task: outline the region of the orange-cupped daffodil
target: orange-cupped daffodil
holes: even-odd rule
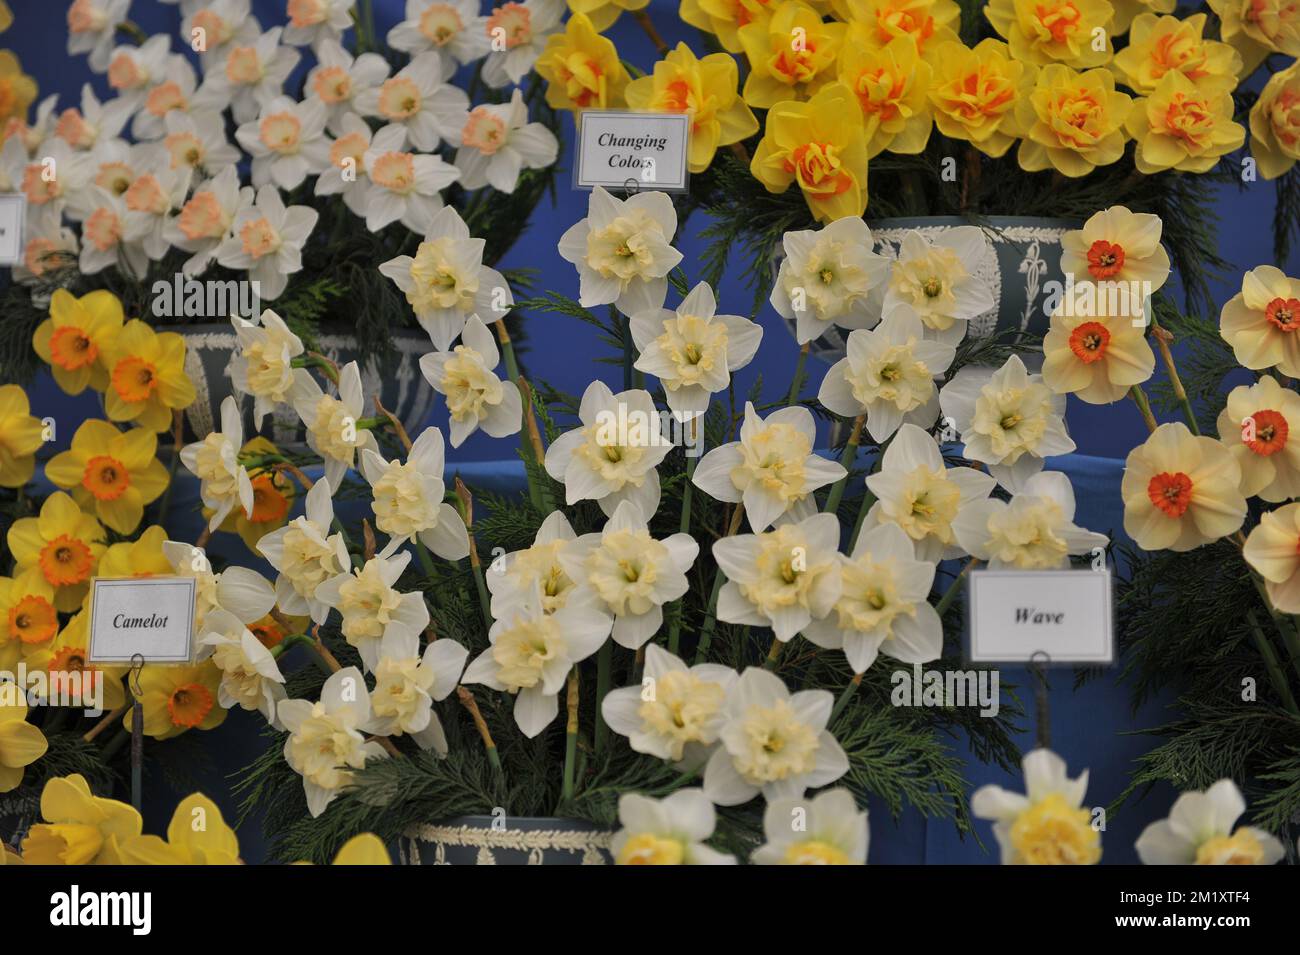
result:
[[[1024,136],[1017,154],[1020,167],[1031,172],[1053,168],[1069,177],[1082,177],[1097,167],[1117,162],[1123,154],[1126,141],[1124,123],[1133,107],[1133,98],[1116,90],[1113,74],[1101,68],[1080,73],[1058,63],[1040,68],[1031,94],[1017,102],[1017,120]]]
[[[166,839],[153,835],[142,835],[125,842],[121,849],[122,860],[129,865],[240,865],[238,838],[233,829],[227,824],[215,803],[201,793],[194,793],[179,803],[168,826]]]
[[[21,784],[27,767],[45,755],[48,747],[47,740],[40,729],[26,721],[28,707],[20,692],[7,694],[0,691],[0,793],[11,792]],[[14,690],[15,686],[11,684],[9,689]]]
[[[547,81],[546,100],[551,109],[566,109],[578,113],[584,109],[608,109],[623,105],[625,88],[630,78],[612,41],[598,33],[589,18],[582,14],[575,14],[569,20],[564,31],[551,35],[535,66],[537,73]]]
[[[1206,14],[1195,14],[1184,19],[1143,13],[1133,21],[1128,45],[1114,56],[1112,68],[1123,83],[1139,94],[1151,94],[1168,71],[1180,72],[1196,84],[1205,79],[1226,78],[1235,80],[1241,68],[1241,55],[1228,44],[1205,38]]]
[[[1145,326],[1135,321],[1128,307],[1111,307],[1107,305],[1107,296],[1099,293],[1094,300],[1097,307],[1087,310],[1074,309],[1072,300],[1068,298],[1051,314],[1049,330],[1043,340],[1044,361],[1042,371],[1044,383],[1056,394],[1073,394],[1090,404],[1108,404],[1124,398],[1133,386],[1145,382],[1154,372],[1154,354],[1145,337]]]
[[[40,357],[51,366],[53,377],[62,390],[73,395],[79,394],[88,386],[97,391],[104,391],[109,385],[108,369],[103,360],[103,351],[122,331],[124,320],[122,305],[119,299],[110,292],[99,290],[78,298],[63,288],[52,293],[49,306],[50,317],[38,326],[33,336],[33,347]]]
[[[46,465],[46,476],[53,484],[70,491],[82,509],[92,510],[103,524],[121,534],[131,534],[142,520],[144,507],[162,494],[169,480],[167,470],[156,458],[157,439],[153,432],[138,427],[123,432],[104,420],[92,419],[83,423],[75,433],[69,450],[54,456]]]
[[[766,22],[779,0],[681,0],[679,15],[684,22],[701,30],[715,35],[725,51],[739,54],[743,49],[739,36],[739,28],[755,22]]]
[[[1001,41],[988,37],[971,49],[956,41],[945,43],[938,48],[928,95],[932,109],[934,122],[940,133],[950,138],[968,141],[979,150],[994,158],[1003,156],[1019,136],[1020,129],[1016,114],[1016,102],[1029,97],[1037,70],[1011,56],[1008,46]]]
[[[901,36],[909,36],[915,41],[919,53],[927,62],[936,63],[938,49],[942,44],[959,40],[956,31],[960,26],[960,7],[952,0],[835,0],[836,11],[850,24],[844,45],[879,51]]]
[[[31,568],[12,577],[0,577],[0,670],[12,670],[15,664],[49,645],[58,633],[58,614],[55,607],[54,592],[37,569]]]
[[[1149,175],[1169,169],[1202,174],[1214,167],[1222,156],[1241,147],[1245,141],[1246,129],[1233,121],[1234,105],[1232,90],[1236,85],[1234,77],[1208,78],[1195,84],[1180,72],[1167,72],[1150,96],[1137,100],[1127,118],[1126,129],[1136,142],[1135,165],[1139,172]]]
[[[38,516],[18,519],[9,529],[7,543],[19,569],[38,568],[54,591],[56,608],[61,612],[71,612],[80,607],[104,550],[105,530],[93,514],[83,511],[74,499],[59,490],[49,495],[43,503]]]
[[[143,732],[152,738],[161,740],[172,738],[192,729],[210,730],[224,722],[227,712],[219,703],[218,698],[222,673],[210,660],[193,666],[167,666],[145,665],[138,676],[140,694],[137,699],[143,710]],[[123,725],[129,731],[132,726],[132,709],[124,714]]]
[[[751,107],[768,108],[787,100],[806,100],[835,78],[835,65],[846,28],[843,24],[823,21],[820,15],[810,6],[797,0],[782,0],[766,21],[749,23],[739,29],[739,37],[751,69],[743,87],[743,98]]]
[[[738,94],[738,67],[734,58],[725,53],[714,53],[698,59],[685,43],[681,43],[656,63],[651,74],[634,79],[626,87],[625,96],[630,109],[654,112],[689,112],[693,118],[689,144],[688,167],[691,173],[701,173],[709,167],[718,148],[742,141],[758,131],[759,126],[754,114]]]
[[[34,79],[24,73],[18,57],[12,51],[4,50],[0,52],[0,126],[12,119],[23,119],[32,102],[36,99],[38,88]]]
[[[219,527],[221,531],[238,534],[252,554],[260,554],[256,545],[261,538],[286,524],[297,493],[296,485],[287,473],[268,469],[250,473],[253,495],[252,512],[247,514],[240,508],[234,508]],[[266,438],[258,436],[245,443],[241,449],[241,454],[261,455],[278,453],[278,448]],[[211,512],[205,507],[204,514],[208,518]]]
[[[142,820],[139,812],[127,804],[93,795],[85,778],[79,774],[49,779],[42,792],[40,806],[43,823],[34,824],[22,844],[22,855],[26,864],[49,865],[118,865],[123,863],[119,850],[123,843],[142,834]]]
[[[1265,85],[1250,113],[1251,155],[1256,161],[1261,176],[1267,179],[1276,179],[1289,171],[1300,158],[1300,61],[1273,75]]]
[[[854,92],[861,108],[867,133],[868,156],[873,157],[884,150],[904,154],[922,153],[928,143],[933,124],[928,94],[931,83],[931,68],[918,54],[914,39],[901,35],[879,50],[870,50],[854,46],[845,46],[841,52],[838,65],[838,79]]]
[[[36,452],[44,442],[46,432],[43,422],[31,415],[27,394],[19,385],[0,385],[0,487],[21,487],[29,481],[34,473]]]
[[[1300,377],[1300,279],[1291,278],[1274,266],[1263,265],[1249,271],[1243,276],[1242,290],[1224,305],[1220,317],[1220,334],[1233,349],[1237,362],[1246,368],[1256,370],[1275,367],[1287,377]]]
[[[1056,63],[1078,68],[1100,67],[1111,60],[1113,51],[1109,26],[1114,10],[1108,0],[991,0],[984,9],[985,15],[994,28],[1008,43],[1013,56],[1021,61],[1038,65]]]
[[[124,325],[120,334],[112,338],[104,350],[103,361],[109,373],[109,384],[105,391],[105,409],[110,420],[133,423],[155,432],[166,430],[171,426],[173,411],[186,409],[196,398],[196,390],[185,369],[186,344],[182,336],[172,332],[157,333],[143,321],[134,318]]]
[[[102,681],[103,691],[102,708],[109,711],[116,710],[125,704],[125,691],[122,680],[129,668],[91,664],[88,659],[89,651],[89,613],[83,610],[73,616],[54,639],[32,654],[26,661],[29,669],[36,668],[44,669],[49,676],[51,695],[67,693],[73,705],[81,705],[78,695],[83,688],[90,688],[89,680]]]
[[[808,102],[782,102],[767,113],[765,133],[751,162],[751,172],[771,193],[782,193],[794,183],[799,186],[814,217],[821,223],[863,214],[867,203],[867,153],[865,131],[857,99],[848,87],[837,82],[829,84]]]

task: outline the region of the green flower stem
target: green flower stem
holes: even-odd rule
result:
[[[766,657],[763,664],[763,668],[770,671],[776,671],[785,645],[779,638],[774,637],[772,644]]]
[[[701,631],[694,662],[697,664],[705,661],[717,623],[716,609],[720,592],[726,577],[719,566],[715,571],[713,585]],[[743,518],[744,505],[741,503],[736,505],[730,524],[724,536],[732,536],[738,530]]]
[[[430,553],[428,549],[418,537],[413,539],[416,553],[426,577],[432,578],[436,576],[436,570]]]
[[[166,520],[179,463],[183,428],[183,413],[180,409],[173,412],[173,427],[172,432],[173,442],[168,469],[168,480],[158,506],[157,515],[157,523],[166,527]]]
[[[954,601],[961,589],[968,571],[979,564],[979,560],[972,558],[962,568],[943,594],[939,602],[935,607],[936,612],[941,619]]]
[[[1154,432],[1158,425],[1152,411],[1148,397],[1140,385],[1133,385],[1129,391],[1129,395],[1137,406],[1149,431]]]
[[[1193,434],[1200,435],[1200,430],[1193,410],[1177,370],[1176,364],[1170,348],[1173,337],[1152,318],[1152,336],[1155,340],[1171,384],[1174,395],[1180,406],[1189,428]]]
[[[568,677],[566,739],[561,801],[566,803],[572,800],[575,790],[576,747],[579,722],[578,718],[579,700],[579,672],[577,667],[573,667]]]
[[[594,746],[597,753],[601,752],[608,738],[609,730],[602,713],[603,700],[609,692],[612,684],[612,639],[607,638],[600,648],[597,657],[597,677]]]
[[[699,459],[699,453],[687,458],[686,477],[682,500],[682,511],[679,529],[681,533],[689,533],[692,519],[693,487],[693,478]],[[677,654],[679,648],[680,634],[685,608],[684,597],[674,602],[671,612],[667,647],[670,653]],[[692,434],[693,438],[698,434],[699,422],[703,416],[691,419]]]
[[[505,363],[508,379],[520,390],[526,422],[531,421],[535,423],[531,401],[531,395],[521,383],[520,371],[512,340],[506,327],[504,319],[497,319],[493,324]],[[520,438],[521,447],[525,460],[534,463],[538,468],[542,467],[543,461],[537,457],[536,450],[530,439],[532,431],[529,427],[522,427]],[[530,501],[537,510],[550,510],[543,506],[544,502],[541,490],[536,486],[528,467],[525,468]]]
[[[861,683],[864,675],[863,673],[856,673],[839,696],[833,708],[832,712],[828,721],[828,725],[834,722],[835,720],[847,706]]]
[[[1300,718],[1300,710],[1273,649],[1262,629],[1253,608],[1246,612],[1246,617],[1250,625],[1253,639],[1268,672],[1270,682],[1287,710]]]
[[[855,417],[850,435],[840,459],[840,463],[846,470],[846,475],[833,485],[828,495],[824,509],[825,513],[836,514],[844,491],[848,481],[850,470],[860,444],[861,434],[866,418],[865,414]]]
[[[864,495],[862,499],[848,545],[847,553],[852,553],[863,528],[866,517],[871,507],[877,500],[870,490],[864,489]]]
[[[1296,622],[1294,618],[1276,611],[1273,607],[1264,582],[1255,570],[1247,565],[1253,583],[1264,605],[1268,609],[1280,637],[1287,650],[1289,661],[1300,677],[1300,634],[1297,633]],[[1244,546],[1244,540],[1237,541]],[[1240,531],[1236,537],[1241,538]]]
[[[787,398],[787,404],[792,405],[797,402],[803,382],[805,366],[810,352],[810,343],[805,343],[800,350]]]
[[[487,757],[491,766],[500,780],[504,783],[504,771],[497,747],[484,718],[471,691],[463,686],[458,686],[456,690],[458,700],[470,714],[476,728],[484,744]]]

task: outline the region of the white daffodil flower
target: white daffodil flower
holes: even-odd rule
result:
[[[914,542],[898,525],[887,523],[862,531],[850,556],[840,558],[840,595],[830,613],[805,627],[802,634],[813,643],[826,649],[841,649],[855,673],[863,673],[873,664],[880,652],[905,663],[921,664],[938,659],[942,655],[943,629],[940,618],[928,601],[936,567],[933,561],[916,560]]]
[[[561,256],[578,268],[580,280],[580,303],[584,308],[611,303],[628,316],[661,308],[667,296],[667,274],[682,260],[682,254],[670,245],[677,228],[676,212],[668,195],[655,191],[638,193],[625,200],[615,198],[598,185],[591,194],[587,216],[565,232],[557,246]]]
[[[984,463],[997,482],[1011,492],[1018,490],[1029,477],[1043,469],[1045,457],[1066,454],[1075,450],[1076,445],[1067,433],[1064,420],[1066,397],[1054,393],[1043,383],[1042,376],[1029,374],[1019,356],[1012,354],[998,371],[968,366],[961,369],[941,390],[940,403],[943,414],[961,434],[966,458]]]
[[[786,232],[783,237],[784,256],[770,296],[771,304],[783,318],[796,320],[796,340],[801,345],[817,339],[834,325],[852,329],[869,328],[879,320],[891,260],[874,252],[874,242],[869,229],[860,217],[845,217],[817,230]]]
[[[356,216],[365,219],[369,213],[369,200],[372,187],[365,167],[365,158],[372,146],[372,133],[369,124],[357,114],[348,112],[337,123],[336,138],[330,147],[328,167],[317,177],[314,189],[316,196],[341,195],[345,205]]]
[[[176,575],[195,578],[196,584],[196,602],[194,618],[195,633],[203,633],[207,614],[219,610],[232,614],[246,627],[269,614],[276,604],[275,588],[260,573],[248,568],[230,565],[220,572],[215,572],[203,549],[191,544],[177,541],[163,541],[162,552]]]
[[[692,482],[716,500],[732,503],[743,502],[747,519],[754,531],[763,531],[777,521],[799,521],[816,512],[813,492],[846,476],[846,469],[837,462],[827,460],[813,453],[817,428],[811,412],[803,407],[788,407],[774,412],[765,420],[760,417],[751,402],[747,402],[738,440],[709,451],[699,460]]]
[[[971,796],[971,811],[974,816],[994,821],[993,831],[1001,850],[1001,860],[1003,865],[1089,865],[1098,863],[1101,856],[1100,832],[1092,826],[1092,813],[1082,805],[1087,785],[1088,771],[1073,779],[1068,778],[1066,763],[1052,751],[1039,748],[1025,755],[1021,762],[1027,795],[1010,792],[996,785],[984,785]]]
[[[511,0],[494,7],[483,23],[487,53],[481,69],[483,80],[495,88],[519,84],[533,69],[550,36],[563,28],[561,21],[566,10],[564,0]]]
[[[132,118],[131,131],[137,141],[146,142],[160,139],[165,135],[168,116],[198,113],[208,117],[219,116],[228,105],[221,95],[214,92],[204,96],[200,95],[197,76],[188,59],[182,55],[174,54],[167,58],[163,80],[149,87],[141,106]]]
[[[520,90],[515,89],[509,103],[479,105],[465,111],[459,118],[459,124],[444,136],[447,140],[458,147],[453,163],[461,170],[460,184],[467,189],[477,189],[490,184],[497,191],[509,194],[516,188],[522,169],[546,169],[556,162],[559,145],[554,133],[541,122],[528,122],[528,112]]]
[[[440,192],[458,178],[459,170],[436,155],[426,155],[403,151],[404,130],[400,126],[388,125],[375,134],[362,157],[362,164],[369,183],[365,201],[365,215],[367,230],[375,232],[398,220],[413,233],[428,233],[438,211],[445,207]]]
[[[181,24],[180,36],[190,38],[192,46],[196,40],[201,41],[200,58],[205,72],[223,61],[225,55],[233,46],[254,43],[261,34],[260,26],[251,13],[250,0],[187,0]]]
[[[559,436],[546,451],[545,466],[548,475],[565,484],[567,504],[572,505],[581,500],[595,500],[607,516],[612,516],[619,503],[627,499],[638,505],[642,514],[652,517],[659,507],[660,485],[657,467],[670,450],[671,440],[662,431],[658,412],[649,393],[643,390],[635,389],[614,394],[602,381],[592,381],[585,391],[579,409],[580,426]]]
[[[77,204],[85,213],[82,229],[83,242],[79,262],[80,271],[90,276],[112,266],[138,279],[143,279],[148,269],[148,257],[143,244],[144,232],[128,231],[128,210],[123,197],[92,185]]]
[[[432,552],[447,560],[459,560],[469,555],[469,541],[466,525],[455,507],[444,500],[445,488],[443,479],[445,452],[442,434],[436,427],[427,427],[413,442],[405,463],[396,460],[386,461],[376,450],[368,448],[361,452],[361,471],[371,485],[376,527],[390,537],[379,556],[387,557],[415,537]]]
[[[619,819],[621,827],[614,835],[610,849],[616,865],[735,865],[735,857],[708,847],[705,843],[713,834],[716,823],[716,813],[713,805],[700,788],[688,788],[676,791],[660,800],[634,793],[624,793],[619,800]]]
[[[644,515],[632,501],[622,501],[600,533],[584,535],[569,543],[560,553],[560,562],[569,579],[581,581],[614,618],[613,640],[621,646],[635,650],[646,644],[658,630],[663,620],[663,605],[682,596],[689,588],[686,574],[698,555],[699,546],[689,534],[679,533],[662,540],[652,538]]]
[[[135,109],[129,101],[118,98],[101,103],[90,84],[86,83],[82,88],[80,109],[70,108],[63,111],[55,126],[55,135],[77,150],[84,151],[92,149],[98,142],[118,138]]]
[[[838,546],[840,529],[838,519],[833,514],[815,514],[797,523],[787,523],[768,532],[719,538],[713,545],[713,556],[728,579],[720,591],[717,606],[717,619],[731,623],[769,627],[780,641],[788,641],[814,621],[830,613],[841,593]]]
[[[914,312],[932,337],[955,346],[964,338],[968,321],[993,308],[995,303],[988,285],[975,274],[986,247],[982,231],[973,225],[947,229],[930,240],[915,230],[904,236],[886,288],[882,317],[889,318],[904,308]]]
[[[104,73],[108,68],[118,26],[127,19],[130,0],[74,0],[66,14],[68,33],[67,51],[69,56],[88,54],[88,65],[94,73]]]
[[[305,350],[301,340],[272,309],[264,309],[259,320],[251,321],[233,315],[231,320],[237,341],[228,366],[228,374],[237,393],[254,396],[254,426],[260,430],[264,417],[278,406],[289,401],[294,380],[293,359],[302,355]]]
[[[337,136],[345,134],[344,120],[359,113],[358,100],[377,90],[390,74],[390,65],[380,54],[371,52],[362,53],[355,57],[336,40],[326,39],[314,46],[317,64],[307,75],[305,89],[322,102],[327,110],[327,130]]]
[[[609,692],[602,702],[602,715],[612,731],[628,738],[632,750],[674,763],[685,772],[702,766],[715,747],[726,716],[725,705],[728,694],[739,678],[735,671],[719,664],[690,665],[652,642],[646,646],[642,683]]]
[[[167,149],[173,169],[189,169],[194,177],[217,175],[228,167],[234,167],[242,158],[241,150],[227,139],[224,122],[215,114],[193,111],[186,112],[172,111],[164,117],[165,134],[160,144]]]
[[[428,50],[437,50],[455,64],[464,65],[483,57],[489,49],[484,17],[479,14],[480,4],[475,0],[406,0],[403,19],[388,31],[387,40],[388,46],[414,56]]]
[[[743,672],[727,698],[726,721],[719,735],[722,744],[709,759],[704,772],[704,793],[714,804],[728,806],[743,804],[761,793],[769,803],[776,799],[802,796],[807,789],[826,786],[848,772],[848,759],[842,748],[827,728],[833,704],[832,694],[824,690],[808,690],[790,694],[782,680],[773,673],[752,666]]]
[[[467,650],[457,642],[446,638],[430,641],[422,655],[419,651],[419,634],[413,631],[391,630],[380,641],[377,662],[373,670],[375,688],[371,695],[372,717],[365,730],[381,736],[410,735],[421,748],[445,756],[448,751],[448,744],[438,715],[433,711],[432,703],[446,698],[457,686],[468,655]]]
[[[368,760],[386,756],[380,743],[366,741],[360,730],[372,719],[370,697],[363,675],[356,667],[347,667],[332,674],[322,687],[320,700],[314,703],[301,699],[280,700],[277,709],[280,723],[290,734],[285,743],[284,756],[289,765],[302,776],[309,810],[313,818],[320,815],[343,787],[351,783],[353,770],[362,769]]]
[[[204,82],[196,95],[196,105],[205,110],[214,106],[221,110],[228,104],[237,125],[254,120],[263,106],[281,94],[284,82],[302,57],[298,50],[280,44],[282,27],[275,27],[242,43],[232,43],[221,59],[205,72]]]
[[[744,367],[752,360],[762,337],[762,327],[737,315],[716,315],[717,304],[713,291],[707,283],[700,282],[675,310],[655,309],[630,315],[631,334],[639,354],[634,366],[639,370],[657,376],[664,388],[669,409],[682,415],[701,414],[706,411],[712,394],[726,390],[732,372]]]
[[[172,56],[170,48],[171,37],[165,33],[149,37],[141,46],[128,45],[118,46],[112,50],[107,70],[108,83],[129,112],[135,112],[142,104],[149,90],[167,80],[167,67]]]
[[[418,635],[429,623],[429,613],[422,594],[417,592],[402,594],[394,587],[411,560],[409,551],[385,558],[377,556],[369,560],[359,569],[350,569],[321,583],[316,590],[316,598],[339,612],[342,619],[341,631],[347,642],[357,650],[367,671],[372,673],[380,657],[381,640],[390,632]]]
[[[338,398],[324,393],[314,377],[304,369],[294,369],[294,382],[290,394],[292,404],[307,428],[307,443],[312,450],[324,459],[326,481],[332,489],[339,487],[347,470],[353,467],[357,451],[377,450],[378,445],[373,433],[358,426],[364,414],[365,402],[357,364],[353,360],[339,370]]]
[[[305,501],[305,514],[294,519],[284,526],[262,537],[257,544],[257,550],[278,572],[275,587],[276,604],[283,613],[291,615],[309,615],[316,624],[323,624],[331,608],[315,595],[320,584],[343,573],[351,564],[341,533],[329,533],[334,520],[330,483],[320,479],[308,491]]]
[[[1204,791],[1185,792],[1176,799],[1168,817],[1148,825],[1137,840],[1135,848],[1142,863],[1146,865],[1273,865],[1285,856],[1284,846],[1276,837],[1256,827],[1247,826],[1233,827],[1246,808],[1246,804],[1234,781],[1222,778]]]
[[[986,562],[990,568],[1047,569],[1070,567],[1070,555],[1087,554],[1108,544],[1105,536],[1074,525],[1075,499],[1069,478],[1061,472],[1040,472],[1027,480],[1009,503],[995,498],[976,500],[963,506],[953,524],[958,543],[970,555]]]
[[[247,470],[238,462],[238,454],[243,445],[243,427],[242,418],[236,399],[228,395],[221,403],[221,429],[208,434],[203,440],[186,445],[180,452],[180,460],[200,481],[200,496],[204,505],[214,511],[207,526],[214,531],[237,505],[249,516],[253,506],[253,489]]]
[[[577,538],[563,511],[555,510],[548,515],[539,527],[532,545],[522,550],[499,556],[492,561],[485,575],[487,586],[491,594],[491,615],[499,620],[509,614],[511,607],[536,597],[540,602],[541,611],[548,614],[562,608],[576,585],[563,568],[561,554],[567,545]]]
[[[174,213],[182,207],[188,193],[192,174],[188,168],[172,169],[169,153],[160,145],[146,146],[146,154],[139,165],[137,176],[123,196],[126,207],[125,229],[128,234],[137,237],[148,257],[154,261],[160,261],[172,249],[166,235]]]
[[[288,276],[302,270],[302,248],[319,220],[319,212],[308,206],[285,206],[276,187],[267,184],[258,190],[255,204],[240,209],[231,225],[232,234],[217,247],[216,256],[219,263],[228,268],[248,271],[250,280],[259,283],[260,298],[269,301],[279,297],[287,286]]]
[[[569,599],[564,606],[549,614],[543,612],[540,592],[512,605],[505,615],[494,622],[488,635],[491,646],[470,664],[460,682],[468,684],[483,684],[494,690],[509,692],[515,696],[514,715],[520,730],[529,738],[537,737],[558,714],[558,698],[571,668],[597,651],[609,634],[612,621],[594,602]]]
[[[404,132],[406,140],[417,150],[430,153],[445,139],[455,136],[460,126],[460,118],[468,110],[469,102],[467,94],[456,86],[443,82],[447,77],[441,53],[429,51],[415,56],[408,65],[378,86],[364,91],[355,98],[355,109],[364,116],[375,117]]]
[[[903,424],[883,454],[881,470],[867,477],[866,486],[876,498],[864,521],[864,529],[884,524],[895,524],[902,528],[916,545],[916,559],[933,563],[962,555],[952,525],[962,506],[972,501],[987,498],[997,484],[989,475],[968,467],[947,468],[938,445],[930,435],[915,425]]]
[[[379,271],[393,281],[404,294],[422,328],[428,333],[439,352],[448,350],[472,313],[493,321],[505,316],[515,304],[505,276],[482,263],[485,240],[471,237],[468,228],[454,208],[446,206],[433,216],[414,257],[402,255],[380,264]],[[372,178],[375,172],[368,162],[367,167]]]
[[[280,728],[277,704],[285,698],[284,678],[273,655],[235,615],[218,608],[207,615],[204,627],[199,632],[199,645],[206,651],[206,656],[222,673],[217,700],[223,708],[230,709],[237,706],[244,710],[260,712],[274,728]]]
[[[450,351],[429,353],[421,357],[419,364],[422,373],[433,389],[445,397],[450,415],[450,440],[452,447],[459,447],[467,437],[480,428],[493,437],[499,438],[520,432],[522,417],[522,398],[514,382],[500,380],[493,370],[499,362],[500,355],[493,335],[476,315],[470,315],[461,334],[461,342]]]
[[[919,319],[907,311],[900,311],[871,330],[854,330],[847,338],[846,357],[835,363],[827,373],[819,390],[818,399],[827,409],[845,417],[867,416],[866,429],[878,444],[891,436],[904,421],[929,429],[939,415],[939,397],[935,382],[950,366],[955,356],[954,346],[926,339]]]
[[[117,154],[113,158],[129,152],[129,147],[119,140],[104,141],[89,154],[76,151],[65,140],[50,136],[40,146],[40,156],[31,158],[17,178],[16,187],[26,195],[29,217],[47,216],[56,223],[64,212],[75,221],[86,220],[101,203],[100,192],[108,192],[111,199],[117,199],[134,178],[134,170],[123,163],[110,171],[101,168],[108,152]],[[47,170],[55,170],[55,175],[49,175]]]
[[[801,797],[780,798],[769,803],[764,814],[765,843],[753,852],[750,862],[761,865],[866,865],[869,833],[867,812],[858,810],[853,794],[848,789],[838,788],[822,792],[812,799]]]
[[[238,126],[235,134],[237,141],[252,158],[251,177],[254,187],[260,187],[272,183],[282,190],[290,191],[302,184],[308,176],[322,173],[329,166],[330,144],[325,132],[325,124],[328,114],[325,104],[315,96],[298,103],[285,96],[278,96],[264,103],[257,119]]]
[[[287,6],[289,21],[284,30],[284,42],[297,46],[311,46],[316,49],[324,42],[338,42],[343,32],[352,27],[352,12],[356,0],[290,0]]]
[[[249,186],[241,187],[236,166],[228,165],[212,178],[199,185],[180,211],[164,228],[164,236],[172,245],[193,254],[182,264],[182,273],[187,276],[200,275],[206,270],[230,235],[231,229],[240,214],[254,203],[255,191]]]

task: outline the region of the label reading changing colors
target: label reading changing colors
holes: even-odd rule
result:
[[[585,110],[581,115],[578,161],[575,176],[575,187],[589,189],[600,186],[610,190],[683,192],[688,184],[687,157],[691,122],[689,114]]]
[[[1113,662],[1112,578],[1109,570],[1053,570],[1031,571],[1005,570],[972,570],[968,582],[969,634],[969,662],[978,663],[1106,664]]]
[[[196,579],[192,577],[154,577],[150,578],[92,579],[89,662],[129,664],[138,655],[147,663],[188,663],[194,657],[192,636],[196,599]]]

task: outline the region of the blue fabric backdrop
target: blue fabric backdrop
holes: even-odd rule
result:
[[[1073,691],[1070,673],[1058,671],[1051,677],[1052,744],[1075,771],[1091,766],[1088,804],[1106,805],[1124,788],[1133,759],[1153,744],[1149,737],[1123,734],[1159,723],[1169,715],[1157,701],[1133,713],[1125,689],[1115,686],[1112,672]],[[1097,408],[1070,400],[1069,424],[1080,453],[1053,463],[1074,480],[1081,524],[1100,532],[1121,536],[1122,515],[1117,495],[1123,457],[1145,434],[1136,413],[1129,407]],[[66,3],[10,0],[16,19],[0,46],[15,51],[44,94],[58,92],[63,106],[77,104],[83,82],[90,82],[101,99],[109,94],[103,77],[90,74],[83,60],[66,56]],[[873,805],[870,862],[987,862],[997,857],[988,824],[979,824],[982,847],[973,839],[959,840],[950,824],[929,822],[909,811],[891,824],[886,806]],[[601,348],[587,326],[561,315],[534,315],[529,326],[531,348],[525,359],[533,378],[579,393],[595,375],[618,387],[621,379],[615,367],[596,363]],[[1258,182],[1224,190],[1215,207],[1221,218],[1221,247],[1237,269],[1215,288],[1220,303],[1239,289],[1240,272],[1270,260],[1274,187]],[[538,207],[523,238],[500,265],[538,268],[549,286],[576,296],[576,274],[554,249],[562,232],[585,214],[587,195],[561,187],[555,204]],[[229,815],[235,806],[225,776],[242,766],[257,747],[258,720],[238,712],[207,738],[212,763],[199,769],[199,782]],[[786,392],[796,350],[775,312],[765,306],[756,317],[766,332],[754,362],[737,377],[741,393],[761,374],[765,399],[774,400]],[[477,434],[452,456],[448,469],[474,485],[503,489],[522,486],[520,467],[504,444]],[[1146,823],[1166,813],[1173,792],[1160,788],[1112,818],[1104,838],[1106,863],[1135,862],[1132,843]],[[60,430],[56,450],[66,445],[81,418],[98,410],[91,398],[70,399],[44,377],[33,390],[34,414],[54,417]],[[184,479],[175,491],[169,529],[179,539],[194,539],[199,530],[197,485]],[[656,57],[652,45],[626,16],[608,32],[625,59],[647,69]],[[179,33],[178,8],[149,0],[134,0],[130,17],[149,32]],[[670,45],[683,39],[699,53],[703,51],[693,30],[678,22],[673,0],[652,0],[649,12]],[[694,279],[705,219],[700,215],[687,222],[676,244],[685,253],[684,269]],[[725,311],[747,313],[753,293],[743,285],[736,267],[718,290]],[[166,819],[177,798],[159,780],[151,781],[147,819]],[[1019,780],[967,758],[971,789],[989,781],[1019,789]],[[254,0],[253,8],[264,27],[285,22],[284,0]],[[382,33],[400,19],[404,0],[375,0],[375,17]],[[217,557],[246,558],[236,539],[219,534],[211,547]],[[240,833],[248,859],[257,861],[263,849],[254,827]],[[1031,700],[1030,681],[1024,672],[1004,671],[1003,681],[1021,686],[1022,699]],[[811,361],[808,392],[815,392],[827,367]],[[429,422],[446,427],[446,410],[439,406]],[[566,159],[572,155],[572,123],[566,119]],[[1028,731],[1019,740],[1027,749],[1033,742]],[[1289,264],[1290,275],[1300,271],[1296,257]]]

